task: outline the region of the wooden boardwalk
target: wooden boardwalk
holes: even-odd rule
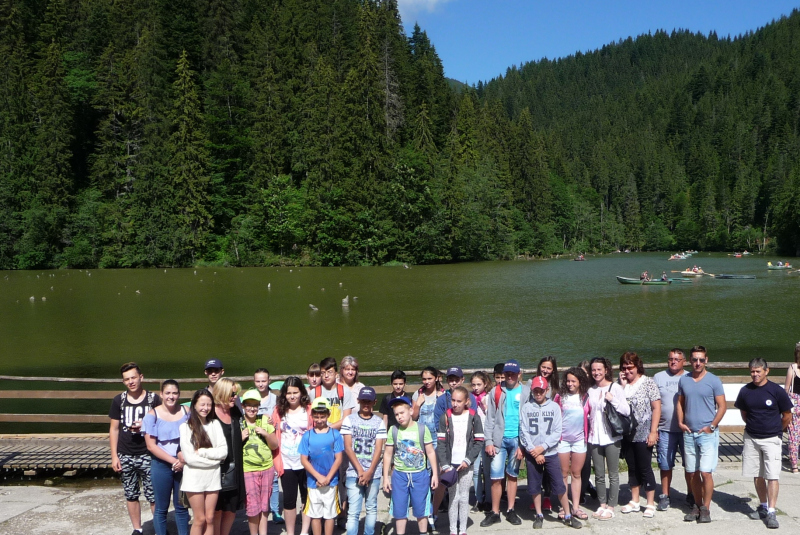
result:
[[[69,435],[0,435],[0,467],[4,470],[56,470],[105,469],[112,468],[107,434],[99,433],[97,434]],[[720,437],[719,456],[719,463],[732,464],[741,464],[743,433],[722,433]],[[784,456],[788,456],[787,438],[784,434]]]

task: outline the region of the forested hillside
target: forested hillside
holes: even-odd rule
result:
[[[794,253],[800,248],[800,147],[797,140],[800,109],[800,14],[734,40],[679,32],[642,36],[558,61],[541,61],[510,69],[505,77],[455,92],[444,77],[442,64],[425,32],[416,26],[407,37],[394,0],[0,0],[0,268],[183,266],[204,263],[263,265],[284,262],[325,265],[441,262],[616,249],[737,248],[779,247]]]

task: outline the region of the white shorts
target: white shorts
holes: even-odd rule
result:
[[[339,507],[338,492],[338,485],[336,486],[330,486],[315,488],[308,488],[308,494],[306,503],[303,512],[311,518],[336,519],[341,512]]]
[[[561,440],[558,445],[557,449],[557,453],[561,454],[564,453],[587,453],[587,446],[585,440],[579,439],[581,440],[571,441]]]
[[[760,439],[752,437],[745,432],[742,456],[743,461],[742,466],[742,474],[746,477],[758,477],[770,480],[778,480],[782,466],[782,444],[781,437],[776,437]]]

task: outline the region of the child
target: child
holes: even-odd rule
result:
[[[484,441],[483,427],[480,419],[475,410],[470,408],[470,394],[464,386],[457,386],[453,391],[451,397],[452,408],[448,409],[439,420],[437,458],[443,472],[454,470],[458,472],[455,483],[450,487],[449,515],[450,531],[452,535],[465,534],[469,517],[469,491],[472,480],[473,466],[480,457]]]
[[[270,372],[265,368],[258,368],[254,374],[254,386],[261,396],[261,401],[258,413],[258,416],[265,416],[270,419],[273,414],[277,401],[276,395],[270,391]],[[283,524],[284,521],[280,513],[278,477],[275,476],[270,500],[270,510],[273,516],[273,522],[277,524]]]
[[[350,414],[356,406],[351,390],[340,383],[337,382],[337,366],[336,359],[331,356],[322,360],[319,365],[321,372],[321,384],[313,386],[309,389],[309,395],[315,399],[321,397],[328,400],[330,412],[329,425],[337,431],[341,429],[343,419]]]
[[[520,442],[525,455],[528,474],[528,491],[532,495],[537,516],[533,524],[533,529],[541,529],[543,525],[542,502],[542,483],[544,472],[551,474],[552,490],[557,494],[565,515],[563,521],[565,525],[575,528],[581,528],[582,524],[568,512],[569,506],[556,448],[561,438],[562,428],[561,410],[555,402],[547,398],[548,383],[546,379],[540,376],[532,380],[530,394],[525,395],[520,407]]]
[[[338,501],[338,473],[344,449],[342,437],[338,430],[328,426],[331,409],[330,402],[324,398],[315,398],[311,405],[311,411],[314,427],[311,431],[304,434],[298,450],[301,456],[301,462],[307,474],[308,496],[304,511],[311,519],[313,535],[322,535],[322,519],[324,519],[325,535],[333,535],[334,521],[340,512]]]
[[[273,463],[272,449],[276,449],[279,445],[275,430],[267,416],[258,416],[260,406],[262,399],[260,392],[254,389],[246,392],[241,400],[244,407],[243,436],[243,466],[247,499],[246,506],[250,535],[266,535],[268,530],[268,515],[270,511],[270,502],[275,476],[275,471]]]
[[[379,411],[383,416],[384,423],[387,429],[398,425],[390,406],[393,399],[407,395],[405,391],[406,381],[406,375],[404,371],[400,370],[395,370],[392,374],[390,379],[392,388],[392,392],[385,395],[382,400]]]
[[[588,396],[589,378],[581,367],[571,367],[566,372],[559,393],[555,395],[554,402],[559,405],[562,413],[562,432],[561,439],[558,445],[558,453],[563,479],[566,486],[570,474],[572,475],[571,490],[573,516],[583,520],[587,519],[588,515],[579,508],[582,485],[582,471],[586,460],[588,429],[588,419],[589,411]]]
[[[476,500],[473,512],[485,511],[491,507],[490,502],[490,478],[488,468],[488,464],[485,460],[486,456],[485,450],[483,450],[476,460],[473,469],[473,484]],[[481,421],[482,426],[485,426],[486,413],[488,409],[488,393],[491,388],[491,381],[486,373],[482,371],[474,372],[470,379],[471,386],[477,403],[475,409]]]
[[[501,362],[502,363],[498,363],[494,366],[493,373],[494,383],[499,386],[505,379],[505,375],[504,371],[505,363]]]
[[[308,367],[307,374],[307,379],[309,390],[313,389],[321,384],[321,372],[320,367],[318,363],[313,363]]]
[[[346,484],[349,506],[347,521],[347,535],[357,535],[362,503],[365,499],[366,515],[363,535],[373,535],[377,518],[378,502],[382,471],[381,460],[387,432],[383,419],[375,415],[373,411],[377,396],[373,387],[364,386],[358,394],[359,412],[345,418],[341,432],[344,441],[345,453],[348,459],[346,477]]]
[[[398,423],[398,427],[393,427],[388,433],[386,447],[384,454],[383,479],[384,492],[392,494],[392,515],[395,519],[395,535],[405,535],[409,503],[417,520],[420,534],[427,532],[430,501],[429,489],[436,489],[438,485],[438,473],[436,456],[431,435],[427,427],[412,420],[412,401],[404,396],[393,399],[391,406]],[[429,462],[431,471],[427,471]]]

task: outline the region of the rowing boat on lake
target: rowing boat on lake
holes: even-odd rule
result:
[[[725,274],[716,274],[713,278],[720,279],[756,279],[755,275],[745,275]]]
[[[787,263],[780,265],[774,265],[770,262],[768,262],[767,269],[770,270],[788,270],[792,269],[792,266],[788,263]]]
[[[699,277],[704,275],[706,273],[703,271],[698,271],[686,270],[681,272],[682,277]]]
[[[622,284],[643,285],[669,285],[672,281],[668,280],[664,281],[659,279],[657,280],[649,280],[649,281],[633,278],[629,278],[625,277],[617,276],[617,280]]]

